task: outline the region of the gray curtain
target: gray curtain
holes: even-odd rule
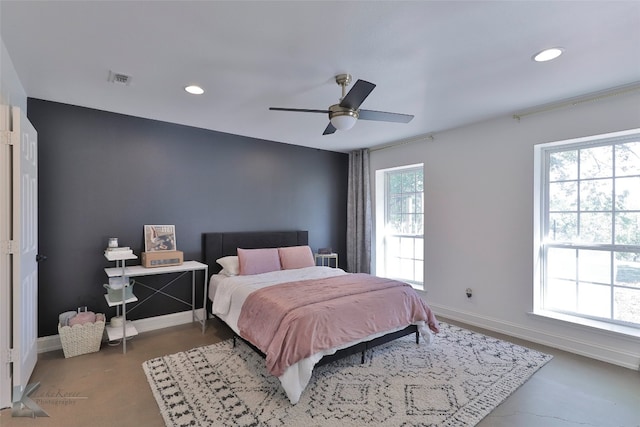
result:
[[[364,149],[349,152],[348,196],[347,213],[347,271],[354,273],[370,273],[371,255],[371,201],[369,167],[369,149]]]

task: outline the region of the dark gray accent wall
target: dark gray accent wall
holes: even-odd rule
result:
[[[49,258],[39,264],[39,336],[56,335],[58,313],[86,305],[90,310],[115,315],[115,308],[107,308],[102,286],[107,280],[103,268],[113,266],[102,256],[109,237],[118,237],[121,246],[130,246],[139,257],[143,248],[143,225],[148,224],[175,224],[178,249],[183,251],[185,259],[202,261],[202,233],[216,231],[309,230],[309,245],[315,250],[320,247],[331,246],[345,259],[346,211],[348,155],[239,136],[30,98],[28,102],[28,117],[38,132],[39,158],[39,252]],[[129,318],[136,319],[184,311],[187,307],[170,298],[158,294],[139,306],[129,305]],[[172,295],[187,300],[191,300],[190,279],[182,278],[166,289]],[[160,287],[172,276],[139,278],[149,286]],[[133,289],[140,301],[152,293],[139,286]],[[202,301],[202,274],[198,274],[198,301]]]

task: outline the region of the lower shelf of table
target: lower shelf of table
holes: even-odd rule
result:
[[[123,330],[122,326],[117,327],[113,327],[109,325],[105,326],[105,327],[109,341],[116,341],[122,339],[123,335]],[[131,321],[127,321],[125,329],[125,335],[127,338],[129,337],[135,336],[139,333]]]
[[[105,299],[110,307],[121,305],[122,305],[122,300],[112,301],[109,296],[108,294],[104,294]],[[139,301],[135,295],[130,296],[132,297],[126,299],[124,303],[130,303]]]

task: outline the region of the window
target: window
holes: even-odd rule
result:
[[[382,239],[377,239],[381,244],[378,250],[377,274],[386,277],[397,279],[410,283],[419,289],[423,289],[424,259],[424,243],[423,166],[415,166],[381,171],[384,190],[384,200],[383,225],[377,229],[382,232]]]
[[[537,220],[536,242],[540,259],[540,270],[536,285],[536,308],[571,316],[640,328],[640,132],[633,131],[536,146],[536,168],[540,178],[536,204],[540,208]]]

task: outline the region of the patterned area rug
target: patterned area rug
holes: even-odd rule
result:
[[[414,334],[368,351],[365,363],[360,364],[360,354],[315,369],[309,385],[296,405],[290,404],[277,379],[267,374],[263,360],[240,340],[234,349],[230,340],[143,362],[143,368],[167,426],[362,426],[367,424],[385,426],[474,426],[553,357],[552,356],[441,322],[441,330],[432,345],[416,344]]]

